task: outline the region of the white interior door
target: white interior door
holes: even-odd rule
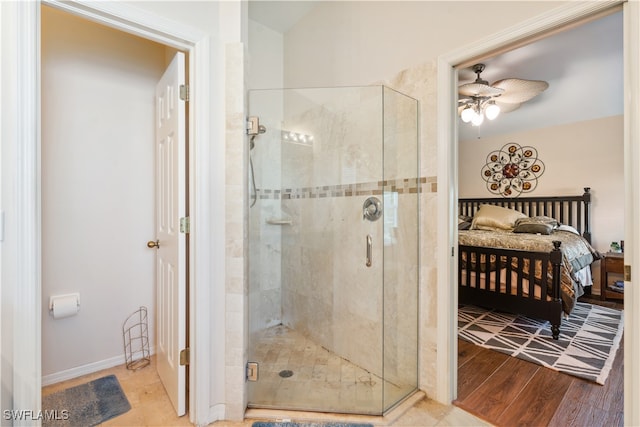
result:
[[[157,325],[156,353],[158,374],[179,416],[186,413],[185,366],[180,365],[180,353],[186,346],[186,235],[180,231],[180,219],[185,216],[186,197],[185,158],[185,102],[180,97],[180,85],[185,84],[185,59],[183,53],[178,51],[156,87],[156,135],[155,139],[156,151],[156,246],[157,252],[156,265]]]

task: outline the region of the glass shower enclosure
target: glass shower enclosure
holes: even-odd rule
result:
[[[420,181],[418,159],[418,101],[384,86],[331,88],[255,90],[249,92],[249,113],[260,120],[260,132],[250,137],[249,292],[248,407],[377,415],[381,415],[418,389],[418,230]]]

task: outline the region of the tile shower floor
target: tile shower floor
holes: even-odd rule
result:
[[[378,414],[382,413],[383,395],[385,407],[394,404],[413,391],[413,386],[404,386],[391,383],[320,346],[300,333],[285,326],[279,325],[264,330],[254,336],[254,350],[249,360],[259,362],[258,381],[249,383],[249,407],[276,408],[295,410],[320,410],[328,412],[371,414]]]

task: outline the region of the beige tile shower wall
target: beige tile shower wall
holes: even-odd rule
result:
[[[281,323],[281,271],[280,267],[281,249],[281,239],[280,226],[268,224],[268,221],[280,216],[280,200],[258,200],[250,210],[250,219],[249,272],[250,276],[249,283],[249,333],[254,333]]]
[[[249,185],[249,204],[252,205],[255,196],[255,204],[249,208],[249,272],[250,276],[249,285],[249,332],[253,333],[281,323],[281,235],[281,226],[269,223],[284,218],[279,200],[272,197],[275,189],[281,189],[281,148],[282,90],[254,90],[249,93],[249,115],[258,117],[261,125],[265,127],[265,132],[257,135],[253,140],[254,147],[250,152],[255,182],[255,190],[251,181]]]
[[[437,347],[437,262],[437,151],[436,136],[437,92],[437,68],[436,59],[402,71],[384,83],[390,87],[415,98],[419,101],[419,116],[420,178],[425,181],[420,198],[420,257],[419,261],[420,271],[419,309],[419,376],[420,388],[431,396],[435,396],[437,374],[436,369]]]
[[[312,145],[302,145],[283,141],[283,171],[282,180],[283,188],[297,188],[309,186],[326,186],[378,181],[381,177],[380,173],[382,166],[382,121],[381,86],[353,88],[332,88],[293,90],[287,91],[284,99],[285,115],[282,129],[313,136]],[[312,159],[310,163],[305,163],[297,156],[302,154],[305,160]]]
[[[417,373],[417,309],[418,303],[417,228],[418,193],[433,184],[422,178],[418,187],[416,179],[389,182],[383,187],[382,182],[371,185],[369,190],[341,190],[339,186],[288,193],[282,202],[283,208],[293,219],[292,225],[283,228],[282,251],[283,323],[295,329],[343,357],[381,376],[382,332],[384,326],[385,376],[398,384],[414,384]],[[381,222],[362,221],[361,208],[363,200],[373,194],[379,196],[386,188],[385,217],[389,221],[383,230]],[[366,267],[365,262],[367,233],[373,237],[373,266]]]
[[[398,383],[413,384],[417,374],[417,235],[418,187],[417,180],[417,103],[393,91],[379,87],[296,91],[285,99],[285,128],[315,136],[312,146],[283,142],[283,211],[293,219],[293,225],[283,229],[282,272],[283,322],[345,358],[382,377],[383,323],[385,328],[385,367]],[[383,229],[382,221],[373,223],[362,219],[362,203],[371,194],[383,199],[383,190],[396,193],[395,203],[384,216],[393,221]],[[373,266],[365,267],[366,237],[369,233],[373,239]],[[383,131],[385,139],[385,182],[382,169]],[[383,292],[389,301],[383,314]]]
[[[362,88],[310,89],[289,92],[285,100],[285,114],[284,129],[313,136],[313,144],[305,145],[283,142],[283,189],[301,190],[302,194],[293,194],[294,199],[283,200],[283,209],[293,218],[293,226],[283,229],[283,268],[282,272],[283,322],[301,332],[332,351],[381,376],[382,302],[382,224],[362,221],[362,203],[366,197],[334,197],[336,186],[360,183],[372,183],[376,187],[382,171],[382,87]],[[374,263],[372,267],[365,267],[366,235],[371,233],[374,243]]]
[[[244,46],[240,43],[228,43],[225,49],[225,71],[227,91],[225,95],[226,122],[225,137],[225,192],[224,201],[219,201],[225,208],[225,273],[225,356],[225,418],[230,419],[242,419],[246,405],[246,397],[244,385],[248,324],[246,316],[248,268],[246,261],[248,243],[245,225],[247,220],[246,199],[237,196],[245,193],[247,182],[244,172],[246,163],[245,150],[246,144],[244,104],[245,97],[242,90],[244,77]],[[218,344],[212,341],[211,354],[216,354]]]
[[[393,185],[386,185],[385,190],[385,240],[384,265],[384,378],[396,384],[407,386],[416,385],[417,378],[418,290],[418,195],[419,185],[409,186],[408,192],[394,192]],[[418,177],[418,106],[417,101],[385,86],[384,91],[384,178],[387,183]]]
[[[380,224],[361,220],[361,197],[349,197],[333,198],[325,197],[283,200],[283,207],[293,214],[294,222],[292,226],[283,230],[283,323],[311,338],[319,344],[360,366],[381,376],[381,344],[382,332],[380,320],[382,312],[382,239]],[[373,264],[370,268],[365,266],[366,234],[371,234],[373,241]]]
[[[419,176],[418,165],[418,104],[416,100],[388,87],[383,87],[383,100],[384,156],[384,180],[395,180],[401,178],[414,178]]]
[[[384,275],[384,379],[398,385],[415,385],[417,376],[418,343],[417,339],[418,329],[418,236],[416,232],[418,225],[418,193],[410,193],[397,194],[397,211],[393,213],[397,220],[397,225],[387,224],[385,228]],[[394,208],[388,200],[385,207],[385,215],[389,215]]]

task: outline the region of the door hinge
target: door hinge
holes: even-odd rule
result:
[[[631,265],[624,265],[624,281],[626,281],[630,282],[631,280]]]
[[[190,218],[188,217],[184,217],[180,218],[180,232],[185,234],[189,234],[190,232]]]
[[[256,362],[247,362],[246,371],[246,379],[253,382],[258,380],[258,363]]]
[[[188,347],[180,351],[180,356],[179,354],[180,362],[179,360],[180,366],[187,366],[189,365],[190,355],[190,350]]]
[[[183,84],[184,85],[180,85],[180,99],[186,102],[190,101],[189,100],[189,85]]]

